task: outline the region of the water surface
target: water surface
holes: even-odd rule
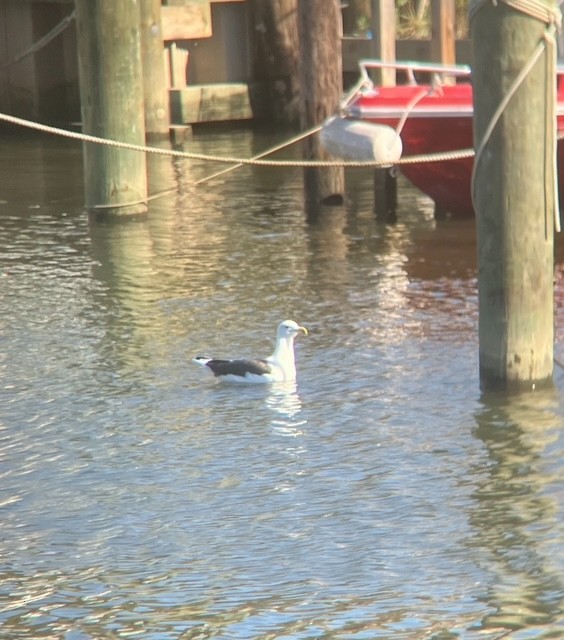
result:
[[[91,220],[83,214],[81,148],[73,142],[16,135],[0,151],[0,302],[0,629],[2,638],[86,640],[90,638],[361,639],[392,638],[555,638],[564,633],[562,430],[564,373],[557,367],[554,388],[509,398],[479,394],[474,221],[434,221],[429,202],[402,182],[398,224],[379,224],[372,209],[370,173],[350,171],[345,206],[329,209],[315,222],[305,216],[300,171],[242,168],[194,188],[194,183],[221,167],[161,158],[149,159],[151,192],[173,189],[169,196],[152,201],[148,218],[121,224]],[[297,342],[298,382],[265,388],[221,386],[189,362],[192,355],[269,355],[277,323],[288,316],[309,327],[310,336]],[[187,149],[250,157],[284,137],[243,129],[219,129],[196,134]],[[564,244],[558,239],[556,276],[556,354],[562,359]]]

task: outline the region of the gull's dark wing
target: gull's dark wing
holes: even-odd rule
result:
[[[233,375],[243,377],[247,374],[263,375],[271,372],[271,368],[266,360],[258,359],[236,359],[232,360],[212,359],[205,363],[207,367],[211,369],[215,376]]]

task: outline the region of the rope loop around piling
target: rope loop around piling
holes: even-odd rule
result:
[[[497,7],[504,4],[513,9],[537,20],[548,26],[553,25],[560,31],[562,23],[562,15],[559,8],[553,8],[539,0],[469,0],[468,10],[469,20],[471,22],[478,11],[483,7],[487,5],[491,5]]]
[[[552,68],[556,71],[556,37],[562,26],[562,15],[559,8],[553,8],[539,0],[470,0],[468,9],[470,25],[478,12],[487,5],[498,7],[502,4],[541,22],[545,25],[545,29],[540,40],[526,63],[513,81],[509,89],[492,116],[481,140],[476,146],[476,150],[471,179],[471,195],[473,206],[476,211],[475,180],[478,168],[484,152],[499,121],[511,100],[543,54],[553,61]],[[561,230],[558,192],[556,140],[549,140],[549,129],[547,125],[546,130],[547,139],[545,146],[547,157],[547,166],[552,166],[553,172],[552,184],[548,185],[548,176],[545,177],[547,192],[552,191],[554,203],[552,212],[554,227],[557,232]],[[546,120],[554,122],[556,128],[556,106],[557,94],[556,75],[555,72],[547,105]]]

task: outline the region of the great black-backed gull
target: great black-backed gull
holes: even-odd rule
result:
[[[278,325],[276,344],[274,351],[267,359],[215,359],[203,356],[198,356],[192,360],[195,364],[206,367],[211,370],[216,378],[231,382],[256,383],[266,383],[292,381],[296,380],[296,372],[294,350],[294,339],[299,333],[308,334],[307,329],[290,320],[286,320]]]

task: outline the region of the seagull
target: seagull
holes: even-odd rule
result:
[[[292,320],[285,320],[278,325],[276,344],[273,354],[265,359],[215,359],[203,356],[198,356],[193,359],[194,363],[206,367],[211,370],[215,377],[225,381],[243,383],[266,383],[292,381],[296,380],[296,372],[294,352],[294,338],[301,333],[308,336],[308,330]]]

